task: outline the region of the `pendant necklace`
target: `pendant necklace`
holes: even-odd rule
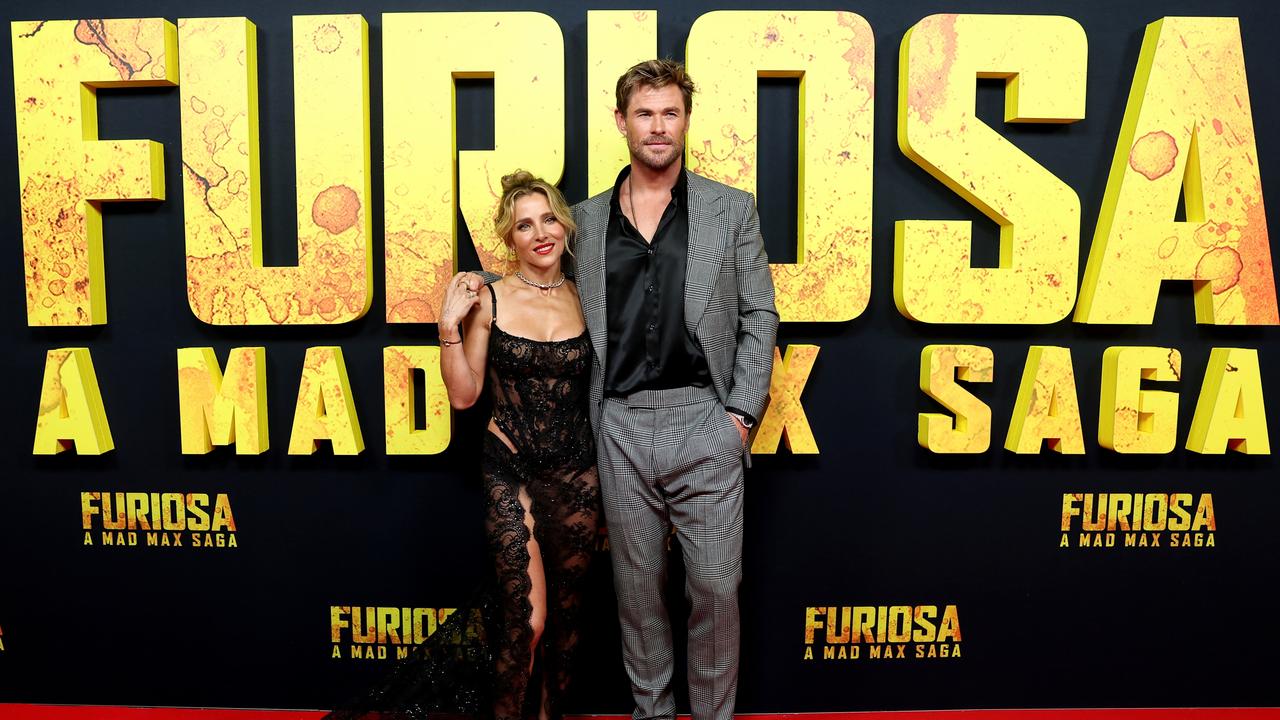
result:
[[[538,288],[544,296],[549,295],[550,290],[560,287],[566,281],[566,276],[562,273],[559,279],[551,283],[540,283],[526,278],[518,269],[514,275],[523,282],[531,286]]]
[[[635,210],[633,194],[632,193],[632,186],[630,182],[630,178],[627,179],[627,199],[630,206],[633,225],[639,233],[638,226],[638,217]]]

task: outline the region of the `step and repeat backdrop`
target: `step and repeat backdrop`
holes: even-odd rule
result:
[[[501,175],[522,167],[559,182],[572,203],[610,187],[627,154],[612,117],[614,80],[633,62],[659,55],[685,60],[697,85],[685,164],[701,174],[757,193],[782,319],[770,406],[752,441],[757,458],[749,474],[739,710],[753,712],[1004,707],[1280,706],[1276,653],[1278,466],[1268,436],[1280,427],[1280,322],[1263,178],[1280,166],[1280,11],[1267,2],[1001,2],[830,4],[660,2],[640,9],[575,2],[155,2],[54,0],[6,4],[0,82],[14,109],[0,115],[0,375],[5,381],[0,437],[0,702],[326,708],[355,696],[468,600],[485,575],[478,465],[486,408],[451,413],[439,378],[436,321],[443,284],[457,269],[508,267],[490,222]],[[607,533],[600,533],[574,713],[629,713],[610,578]],[[678,543],[673,543],[672,603],[683,606]]]

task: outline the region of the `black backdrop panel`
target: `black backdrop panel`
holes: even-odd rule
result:
[[[1078,192],[1083,210],[1081,269],[1088,250],[1145,25],[1165,15],[1239,16],[1265,189],[1280,161],[1277,8],[1264,2],[905,2],[839,6],[820,0],[804,7],[862,13],[875,30],[877,83],[873,290],[868,310],[851,323],[783,324],[778,344],[811,343],[822,348],[802,399],[821,454],[758,457],[749,479],[740,710],[751,712],[929,708],[1280,705],[1273,652],[1280,639],[1272,614],[1279,547],[1272,524],[1280,500],[1274,456],[1116,455],[1095,443],[1103,350],[1112,345],[1171,345],[1184,353],[1178,442],[1185,440],[1211,347],[1257,348],[1267,391],[1280,379],[1280,337],[1274,329],[1196,326],[1189,283],[1166,283],[1152,326],[1087,327],[1064,321],[1045,327],[926,326],[903,319],[891,302],[893,222],[909,218],[972,218],[978,259],[994,260],[995,226],[899,153],[894,139],[898,46],[907,28],[933,12],[1065,14],[1079,21],[1089,36],[1087,119],[1067,126],[1004,125],[1001,86],[980,83],[979,114]],[[0,701],[248,707],[327,707],[359,692],[387,663],[349,658],[350,630],[332,658],[331,606],[452,608],[466,599],[486,568],[481,542],[478,449],[484,410],[459,414],[449,450],[434,457],[389,457],[383,452],[381,348],[390,344],[435,344],[434,328],[383,323],[381,176],[374,174],[375,304],[361,321],[338,327],[222,328],[203,325],[189,311],[185,296],[178,89],[100,92],[100,137],[153,139],[164,144],[168,202],[105,206],[105,254],[111,322],[91,329],[26,327],[13,112],[0,112],[0,230],[7,239],[0,263],[0,376],[7,380],[0,445],[7,468],[0,483]],[[596,4],[349,2],[55,2],[6,4],[4,18],[247,16],[258,25],[267,260],[289,263],[293,236],[291,15],[362,12],[370,24],[374,167],[381,168],[381,12],[534,9],[553,15],[565,34],[567,160],[562,188],[572,202],[586,195],[586,12]],[[266,346],[272,450],[258,457],[179,454],[175,348]],[[1059,548],[1061,502],[1067,492],[1212,492],[1218,524],[1214,548]],[[92,491],[225,493],[235,514],[237,548],[84,547],[79,494]],[[919,659],[843,661],[804,661],[806,607],[956,605],[963,636],[961,658]],[[937,410],[916,388],[920,349],[943,341],[987,345],[995,352],[995,382],[974,390],[993,410],[993,450],[968,457],[931,455],[915,445],[916,413]],[[90,347],[118,449],[102,457],[33,457],[31,444],[46,350]],[[1028,348],[1037,343],[1072,349],[1088,452],[1083,456],[1016,456],[1001,449]],[[305,348],[342,345],[368,448],[358,457],[288,456],[287,440]],[[784,240],[795,225],[793,83],[765,80],[762,95],[779,111],[762,113],[760,204],[770,254],[779,260],[796,256]],[[573,711],[628,712],[606,553],[594,569],[591,620]],[[492,146],[492,87],[477,81],[459,89],[461,147]],[[688,28],[709,3],[657,2],[660,52],[682,59]],[[12,75],[0,72],[0,96],[12,97]],[[1267,408],[1272,430],[1280,429],[1275,395]],[[778,9],[746,0],[732,9]],[[7,32],[0,57],[12,58]],[[670,594],[680,602],[679,573]]]

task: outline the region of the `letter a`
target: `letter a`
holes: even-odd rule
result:
[[[1047,346],[1032,346],[1029,351],[1004,448],[1020,454],[1039,454],[1042,440],[1047,440],[1051,451],[1067,454],[1084,454],[1083,436],[1070,352],[1067,348]]]
[[[1228,448],[1241,453],[1265,455],[1269,453],[1269,442],[1257,350],[1230,348],[1213,348],[1188,436],[1186,449],[1203,454],[1223,454]]]
[[[40,455],[54,455],[74,446],[76,454],[97,455],[113,450],[114,445],[89,350],[85,348],[52,349],[47,353],[45,370],[39,406],[33,454]]]
[[[316,452],[318,440],[331,440],[335,455],[357,455],[365,448],[340,347],[313,347],[308,349],[304,363],[288,453],[292,455],[306,455]]]

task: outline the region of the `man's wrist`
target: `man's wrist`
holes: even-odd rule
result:
[[[753,427],[756,421],[752,416],[733,407],[727,407],[726,410],[732,415],[745,427],[749,429]]]

